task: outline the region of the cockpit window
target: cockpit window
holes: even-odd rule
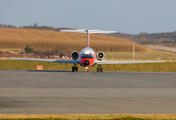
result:
[[[89,53],[91,54],[86,54],[84,53],[80,56],[83,58],[93,58],[93,55],[90,51]]]

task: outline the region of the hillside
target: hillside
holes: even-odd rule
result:
[[[52,51],[53,50],[57,50],[57,52],[63,52],[70,51],[70,52],[75,50],[79,52],[80,51],[85,47],[86,47],[87,41],[87,34],[79,33],[68,33],[55,31],[47,30],[43,30],[23,29],[2,29],[1,27],[0,32],[0,48],[13,48],[22,49],[23,45],[28,46],[32,48],[34,48],[34,50],[48,50]],[[124,38],[108,37],[109,36],[99,35],[95,35],[91,34],[90,37],[90,46],[96,51],[132,51],[132,42]],[[147,51],[145,47],[141,45],[135,44],[135,50],[138,51]]]
[[[164,33],[153,33],[149,34],[144,32],[145,33],[141,33],[137,35],[126,34],[124,33],[111,34],[111,36],[125,38],[129,40],[133,41],[133,40],[139,44],[145,44],[160,45],[171,47],[176,47],[176,31],[172,32]]]
[[[156,33],[151,33],[151,34],[144,32],[139,33],[141,34],[135,35],[123,33],[118,32],[117,34],[107,34],[107,36],[112,36],[116,37],[125,38],[131,41],[133,41],[133,39],[136,43],[146,45],[146,44],[155,45],[159,45],[171,47],[176,47],[176,31],[172,32],[168,32]],[[25,29],[29,29],[44,30],[59,31],[63,29],[74,29],[72,28],[56,28],[49,26],[38,26],[35,22],[34,25],[26,26],[22,26],[18,27],[11,25],[0,24],[0,28],[10,28],[17,29],[15,28]]]

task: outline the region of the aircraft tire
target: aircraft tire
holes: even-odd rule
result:
[[[78,72],[78,67],[75,67],[75,71]]]
[[[72,67],[72,72],[74,72],[74,67]]]
[[[103,72],[103,68],[101,66],[100,68],[100,72]]]
[[[100,70],[99,66],[98,68],[97,66],[97,72],[101,71]]]

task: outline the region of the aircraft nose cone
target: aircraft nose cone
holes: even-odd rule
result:
[[[84,63],[84,65],[89,65],[91,63],[87,60],[85,60]]]

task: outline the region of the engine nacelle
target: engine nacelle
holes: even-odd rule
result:
[[[101,61],[104,59],[105,55],[102,51],[101,51],[97,53],[97,59]]]
[[[71,54],[73,60],[77,60],[79,57],[79,53],[77,51],[73,51]]]

